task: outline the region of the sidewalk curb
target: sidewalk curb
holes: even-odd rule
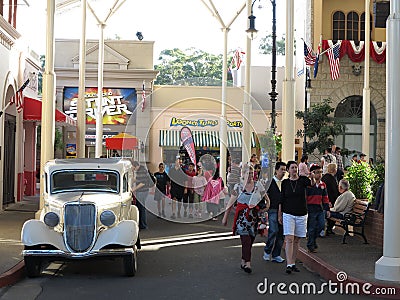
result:
[[[326,280],[330,280],[337,283],[344,282],[343,280],[341,281],[338,280],[338,273],[342,271],[329,264],[317,256],[313,254],[307,252],[304,248],[300,247],[297,255],[299,260],[303,262],[303,264],[311,270],[317,273]],[[380,290],[390,288],[396,290],[394,295],[378,295],[373,293],[369,294],[363,292],[359,293],[364,296],[374,297],[388,299],[399,299],[400,292],[400,288],[387,285],[372,283],[351,276],[347,276],[346,283],[357,283],[360,287],[360,291],[365,283],[370,285],[369,291],[373,291],[379,288]]]
[[[25,277],[25,267],[24,262],[22,259],[20,262],[13,267],[7,271],[0,275],[0,288],[7,286],[12,285],[16,283],[20,280]]]

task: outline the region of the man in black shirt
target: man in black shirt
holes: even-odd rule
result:
[[[145,167],[141,165],[136,160],[132,164],[135,175],[134,181],[135,185],[132,189],[137,199],[136,204],[138,208],[139,212],[139,229],[146,229],[147,227],[146,211],[145,204],[149,191],[149,189],[152,185],[152,178],[150,173]]]
[[[183,197],[185,190],[185,183],[187,179],[187,176],[181,168],[182,162],[181,157],[177,156],[174,167],[170,169],[168,175],[171,181],[171,189],[170,191],[172,200],[172,213],[171,218],[174,219],[176,218],[175,211],[176,206],[176,202],[178,202],[178,212],[177,217],[181,219],[181,213],[180,215],[181,210]]]
[[[278,221],[278,211],[281,195],[281,184],[286,171],[286,164],[283,162],[277,162],[275,165],[275,175],[267,191],[268,196],[270,200],[270,207],[268,213],[268,219],[269,223],[268,236],[264,250],[263,259],[267,261],[271,260],[275,262],[280,263],[284,262],[284,259],[280,256],[283,243],[284,239],[283,234],[283,226]]]
[[[159,171],[154,173],[154,175],[156,179],[156,188],[154,198],[155,201],[157,201],[158,215],[159,216],[166,217],[165,212],[165,198],[167,186],[171,183],[169,177],[165,171],[163,162],[158,165]]]

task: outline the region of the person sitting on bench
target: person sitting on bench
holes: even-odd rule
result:
[[[350,185],[348,181],[344,179],[341,179],[338,185],[340,196],[336,200],[333,208],[330,209],[330,218],[343,219],[345,214],[351,212],[354,204],[355,199],[355,195],[349,190]],[[335,223],[335,221],[328,219],[327,225],[327,232],[332,232],[333,227]]]

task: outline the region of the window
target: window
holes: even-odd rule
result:
[[[336,11],[333,15],[333,25],[332,29],[333,29],[332,39],[336,41],[337,40],[348,40],[361,41],[365,40],[365,13],[361,13],[361,18],[358,13],[354,11],[350,12],[346,14],[340,11]],[[370,31],[372,28],[372,16],[370,19]]]
[[[119,175],[117,172],[109,170],[101,170],[98,169],[94,170],[62,170],[54,171],[51,175],[52,179],[51,181],[52,185],[50,188],[51,194],[75,191],[85,192],[86,191],[119,193],[119,189],[118,182]]]
[[[125,173],[123,179],[123,190],[124,194],[126,192],[128,192],[128,173]]]
[[[347,14],[347,31],[346,39],[349,40],[354,40],[358,41],[359,39],[358,32],[359,34],[359,17],[357,13],[355,12],[351,12]]]
[[[375,23],[375,27],[378,28],[386,28],[386,21],[389,15],[390,11],[390,1],[383,1],[375,2],[374,0],[374,7]]]
[[[362,120],[363,98],[359,95],[354,95],[346,98],[341,101],[336,108],[334,115],[336,121],[343,123],[346,127],[344,134],[340,135],[335,138],[335,144],[344,149],[351,151],[361,152],[362,146]],[[377,134],[377,114],[375,109],[371,102],[370,111],[370,156],[375,158],[376,154]],[[345,166],[350,165],[349,157],[344,157],[344,162]]]
[[[365,40],[365,14],[364,12],[361,16],[360,29],[360,40],[363,41]],[[372,30],[371,30],[373,25],[372,22],[372,16],[370,16],[370,34]]]
[[[345,14],[342,12],[338,11],[333,14],[333,40],[344,40],[345,38]]]

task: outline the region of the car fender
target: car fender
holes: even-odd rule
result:
[[[32,219],[25,222],[22,228],[21,235],[21,240],[23,245],[28,246],[33,246],[37,245],[46,244],[52,245],[58,249],[65,251],[67,250],[64,245],[63,238],[61,233],[55,231],[39,220]]]
[[[93,249],[94,250],[99,250],[108,245],[114,245],[133,246],[136,242],[138,236],[139,230],[138,226],[136,221],[130,220],[124,220],[119,223],[115,226],[102,231],[98,235],[98,237]]]
[[[136,221],[138,224],[139,220],[139,213],[138,209],[135,205],[131,205],[129,214],[130,218],[130,220]]]

